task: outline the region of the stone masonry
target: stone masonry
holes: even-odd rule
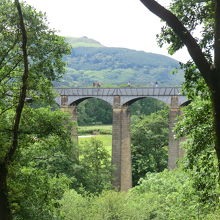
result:
[[[168,168],[173,169],[177,167],[177,161],[184,153],[179,146],[181,140],[175,139],[175,134],[173,130],[176,122],[176,117],[181,114],[179,106],[186,101],[185,97],[181,95],[180,88],[163,87],[163,88],[158,87],[156,88],[99,88],[88,88],[58,89],[59,95],[56,100],[62,110],[66,112],[70,112],[73,121],[77,122],[77,105],[82,101],[88,98],[99,98],[111,104],[113,109],[112,138],[112,163],[114,167],[113,174],[113,185],[117,191],[126,191],[132,187],[132,177],[131,154],[130,125],[130,114],[128,108],[131,103],[136,100],[147,97],[153,97],[161,100],[170,105],[169,122],[169,138],[168,161]],[[77,126],[72,131],[73,136],[77,142]]]

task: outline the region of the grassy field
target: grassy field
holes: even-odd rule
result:
[[[111,136],[112,130],[112,125],[96,125],[92,126],[80,126],[78,127],[79,139],[79,144],[83,144],[84,142],[88,141],[92,138],[94,138],[103,142],[103,146],[111,153],[112,145],[112,134]]]
[[[78,126],[79,129],[82,130],[80,129],[85,130],[92,130],[90,129],[97,130],[103,129],[108,130],[112,130],[112,125],[93,125],[91,126]]]
[[[100,134],[111,135],[112,133],[112,125],[95,125],[93,126],[78,126],[78,135],[81,136],[89,135]]]

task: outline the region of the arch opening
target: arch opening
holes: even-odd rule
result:
[[[80,153],[79,158],[82,164],[85,163],[88,165],[86,172],[92,172],[92,178],[89,178],[88,182],[94,184],[88,184],[87,190],[91,192],[100,192],[104,189],[103,187],[108,185],[109,186],[111,185],[112,177],[111,161],[112,139],[112,106],[107,102],[101,99],[95,98],[88,98],[80,101],[82,102],[78,102],[77,109],[78,134],[78,145]],[[85,157],[88,161],[83,162]],[[102,164],[101,166],[97,166],[97,164]],[[94,173],[94,165],[96,171]],[[98,186],[96,186],[97,182],[98,178]]]
[[[129,108],[131,115],[148,115],[152,113],[156,112],[163,109],[163,108],[167,107],[167,104],[164,102],[158,99],[150,97],[140,97],[142,98],[137,98],[133,99],[123,105],[125,106],[129,106]]]
[[[110,104],[102,99],[89,97],[90,98],[88,98],[77,100],[78,101],[71,104],[77,104],[77,111],[78,117],[77,115],[79,125],[97,125],[95,124],[104,125],[108,125],[112,124],[112,108]]]
[[[167,104],[160,100],[154,98],[148,97],[132,99],[128,104],[131,115],[131,126],[130,130],[131,134],[131,146],[132,168],[132,182],[133,186],[137,185],[139,179],[144,177],[148,172],[160,172],[167,168],[168,164],[168,153],[169,131],[168,119],[169,113],[169,108]]]

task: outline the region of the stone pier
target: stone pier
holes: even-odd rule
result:
[[[75,142],[78,143],[78,139],[77,124],[77,106],[76,104],[70,105],[68,105],[68,96],[61,96],[61,108],[60,106],[61,111],[70,113],[71,117],[71,120],[75,123],[72,129],[71,134],[72,132],[72,137]]]
[[[130,114],[128,110],[128,106],[121,106],[120,103],[120,96],[115,96],[114,99],[113,109],[112,142],[112,163],[114,168],[113,173],[113,186],[119,191],[126,191],[130,188],[132,187],[132,180],[131,163],[131,159],[130,136]]]
[[[181,139],[177,138],[175,138],[175,135],[174,128],[177,121],[177,118],[180,114],[179,101],[177,96],[172,96],[171,99],[170,111],[169,116],[169,139],[168,158],[168,167],[170,170],[173,169],[177,168],[177,160],[183,156],[183,151],[184,150],[180,149],[180,145]]]
[[[112,163],[114,167],[113,176],[114,177],[113,184],[116,189],[120,191],[126,191],[132,187],[131,159],[130,122],[130,115],[128,109],[128,105],[139,99],[150,97],[155,98],[162,101],[170,106],[169,123],[169,138],[168,161],[168,168],[173,169],[177,167],[177,160],[182,157],[183,153],[179,146],[183,138],[179,140],[175,139],[175,135],[173,131],[176,121],[176,117],[181,114],[180,111],[179,106],[186,102],[187,100],[185,96],[181,94],[181,88],[175,87],[159,87],[137,88],[126,87],[124,88],[56,88],[55,90],[59,95],[56,99],[57,104],[59,104],[62,110],[66,112],[70,112],[72,116],[72,120],[76,123],[75,129],[72,130],[73,137],[77,140],[77,105],[84,100],[91,98],[98,98],[109,103],[113,109],[112,138]]]

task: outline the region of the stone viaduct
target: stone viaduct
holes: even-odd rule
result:
[[[113,112],[112,135],[112,163],[114,167],[113,175],[114,179],[113,185],[120,191],[126,191],[132,187],[131,160],[130,137],[130,116],[128,108],[132,103],[140,99],[150,97],[158,99],[169,105],[170,105],[169,124],[169,138],[168,161],[168,168],[172,169],[176,168],[176,161],[181,157],[183,153],[179,146],[180,140],[175,140],[173,130],[176,118],[180,113],[180,106],[187,101],[185,96],[181,95],[181,89],[177,87],[160,87],[138,88],[124,87],[126,88],[57,88],[55,89],[58,94],[56,101],[63,111],[71,112],[73,120],[77,120],[77,105],[84,100],[91,98],[97,98],[106,101],[112,106]],[[77,136],[77,132],[73,135]]]

